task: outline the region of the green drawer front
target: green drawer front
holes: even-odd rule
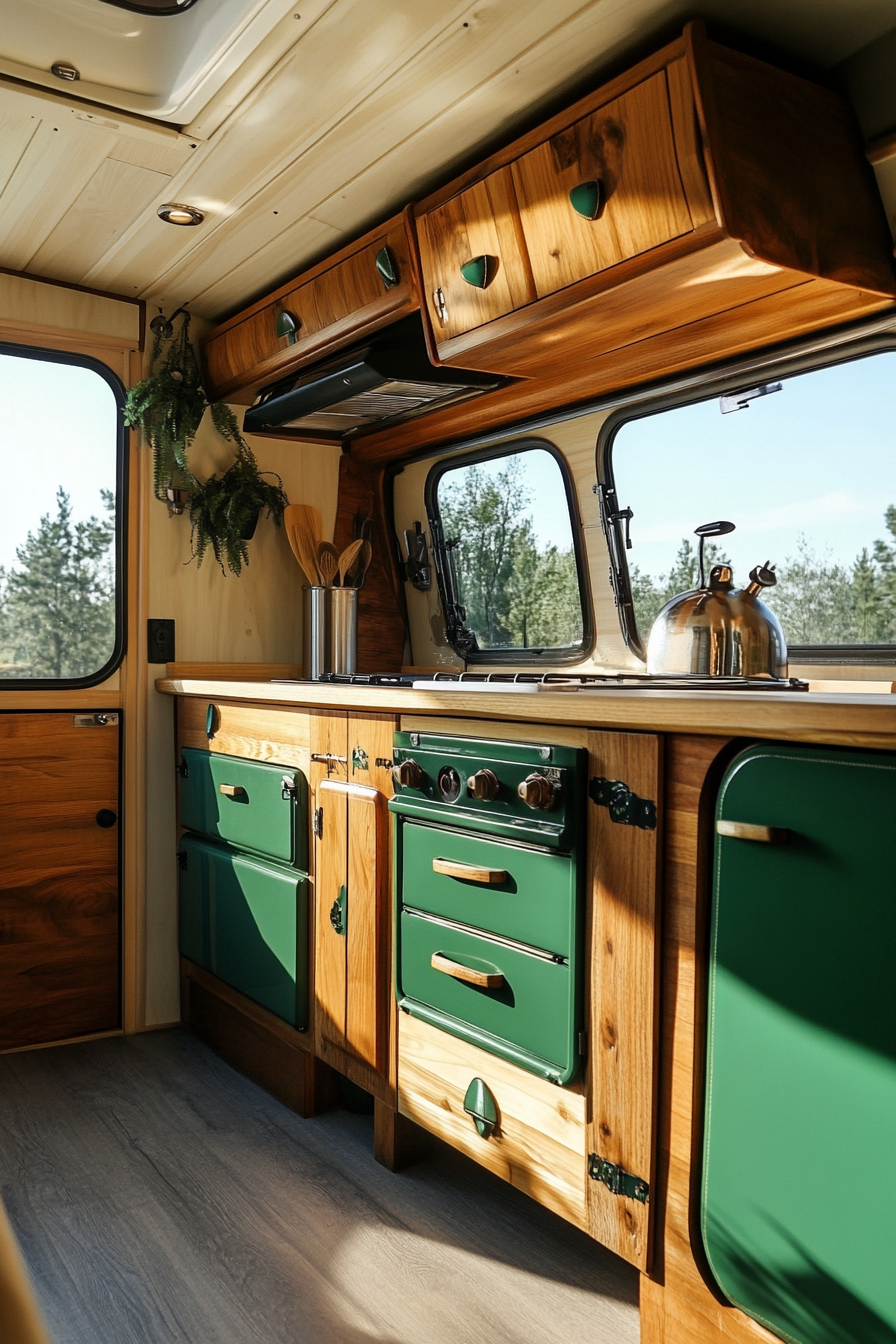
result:
[[[182,750],[181,821],[183,827],[252,851],[307,869],[307,788],[304,774],[293,769],[189,748]]]
[[[558,1082],[568,1082],[576,1070],[574,978],[568,965],[555,963],[463,930],[456,929],[404,910],[400,917],[400,1001],[413,1012],[478,1045]],[[461,965],[504,975],[504,986],[488,990],[464,983],[432,968],[431,957],[436,952]]]
[[[191,837],[184,837],[180,890],[181,954],[199,963],[228,984],[300,1030],[308,1025],[308,885],[306,877]]]
[[[577,901],[575,860],[568,856],[528,850],[450,831],[404,822],[400,827],[402,889],[400,898],[404,904],[567,957],[571,953],[576,933]],[[433,872],[433,857],[493,871],[506,871],[508,880],[500,883],[484,883]]]
[[[896,954],[896,756],[815,748],[767,746],[748,749],[731,764],[721,787],[718,818],[789,830],[786,844],[716,836],[711,954],[702,1227],[709,1262],[724,1294],[774,1333],[797,1344],[879,1344],[896,1341]]]

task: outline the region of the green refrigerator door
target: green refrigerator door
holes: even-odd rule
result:
[[[301,1030],[308,1026],[308,881],[304,875],[190,836],[183,836],[181,880],[181,952],[254,1001]]]
[[[701,1219],[704,1243],[711,1269],[726,1297],[776,1334],[796,1344],[893,1344],[896,1339],[896,815],[896,756],[770,744],[749,749],[736,758],[724,776],[718,803],[709,974],[709,1023]],[[751,826],[746,839],[730,833],[732,821]]]
[[[294,769],[185,747],[182,751],[180,812],[183,827],[307,870],[307,788],[304,774]]]

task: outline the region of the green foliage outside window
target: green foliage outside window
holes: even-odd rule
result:
[[[37,527],[16,550],[18,566],[0,569],[0,677],[24,679],[63,679],[90,676],[112,656],[115,635],[114,496],[110,490],[100,490],[103,514],[73,523],[69,497],[61,486],[57,492],[57,515],[43,514]]]
[[[439,485],[438,501],[445,539],[459,539],[453,551],[461,599],[466,609],[466,625],[475,632],[481,649],[567,648],[581,643],[583,637],[581,601],[573,546],[539,542],[532,520],[532,495],[524,480],[523,453],[508,457],[500,473],[492,474],[475,465],[462,468],[453,482],[448,472]]]
[[[796,554],[777,567],[778,585],[763,592],[763,598],[778,616],[789,645],[896,644],[896,505],[889,505],[883,516],[889,539],[877,539],[857,555],[851,566],[838,563],[814,551],[805,536],[800,537]],[[632,565],[630,575],[638,629],[645,643],[656,614],[668,600],[697,586],[697,553],[689,538],[684,538],[672,568],[666,575],[652,576]],[[706,574],[714,564],[731,563],[717,543],[706,544]],[[738,588],[748,582],[746,576],[734,576]]]

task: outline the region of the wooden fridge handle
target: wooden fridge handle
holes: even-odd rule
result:
[[[505,982],[503,974],[499,972],[485,972],[466,967],[454,961],[438,952],[434,952],[431,957],[431,968],[458,980],[481,988],[492,989],[501,988]]]
[[[226,797],[233,799],[237,799],[246,796],[246,791],[243,786],[221,783],[218,787],[219,793]]]
[[[506,882],[508,878],[507,872],[502,869],[491,869],[440,858],[432,858],[432,872],[468,881],[484,884],[501,884]]]

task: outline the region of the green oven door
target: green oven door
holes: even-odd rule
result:
[[[307,789],[304,775],[295,769],[185,747],[181,754],[180,814],[183,827],[307,870]]]
[[[896,1336],[896,756],[770,744],[748,749],[731,764],[721,787],[718,806],[709,975],[709,1022],[702,1212],[703,1242],[714,1274],[726,1297],[783,1339],[800,1344],[894,1344]]]
[[[190,836],[183,836],[180,881],[180,952],[301,1031],[308,1025],[308,879],[284,866],[270,864]]]

